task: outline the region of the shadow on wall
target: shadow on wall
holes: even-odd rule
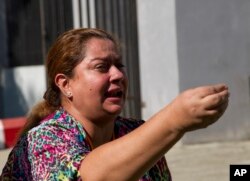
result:
[[[17,78],[13,69],[7,68],[9,69],[5,69],[1,70],[1,100],[2,104],[0,113],[0,117],[3,118],[8,118],[22,116],[26,115],[26,114],[28,110],[28,106],[27,101],[26,101],[22,91],[21,92],[20,86],[22,85],[22,81],[17,83]]]
[[[177,38],[178,53],[179,83],[180,90],[184,90],[188,88],[200,85],[205,85],[219,83],[226,83],[230,89],[230,102],[227,110],[220,120],[215,124],[204,130],[197,130],[184,136],[183,143],[193,143],[213,141],[249,140],[249,120],[250,114],[249,109],[250,105],[249,98],[249,82],[248,77],[250,70],[249,62],[250,56],[249,50],[250,40],[250,23],[249,19],[250,13],[250,0],[237,1],[229,0],[212,0],[208,1],[186,0],[176,0],[176,16]]]

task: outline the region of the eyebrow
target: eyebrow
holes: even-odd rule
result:
[[[118,61],[122,62],[122,56],[117,54],[114,56],[115,55],[110,55],[101,57],[99,56],[100,57],[95,57],[89,60],[92,61],[90,62],[97,60],[109,61],[113,62],[118,60]]]

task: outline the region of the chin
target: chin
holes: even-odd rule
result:
[[[104,110],[110,115],[115,115],[115,116],[119,115],[122,111],[123,106],[112,106],[112,108],[106,109]]]

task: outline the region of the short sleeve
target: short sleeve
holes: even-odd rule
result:
[[[32,129],[28,134],[28,144],[29,160],[31,164],[31,172],[34,180],[81,180],[80,178],[79,169],[82,161],[89,152],[89,150],[84,145],[84,136],[79,132],[75,130],[78,127],[70,128],[55,121],[53,123],[48,123],[41,125],[35,129]]]

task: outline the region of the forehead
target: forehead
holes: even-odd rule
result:
[[[109,52],[114,52],[112,53],[118,54],[118,49],[113,41],[112,41],[108,39],[93,38],[89,40],[86,47],[86,54],[91,53]]]

